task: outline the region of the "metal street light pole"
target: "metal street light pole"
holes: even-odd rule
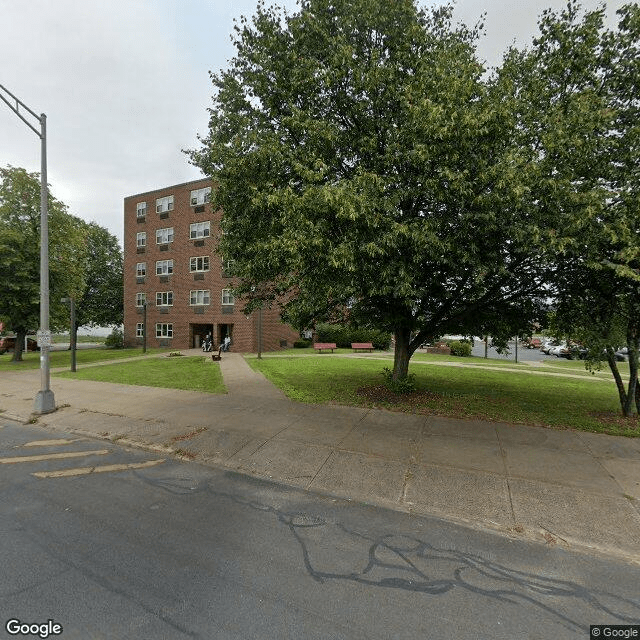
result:
[[[55,410],[55,401],[53,392],[50,388],[49,350],[51,343],[51,334],[49,328],[49,293],[48,218],[48,195],[46,149],[46,115],[43,113],[39,116],[3,86],[0,84],[0,97],[9,107],[41,140],[41,226],[40,251],[40,329],[38,333],[38,340],[40,347],[41,390],[36,395],[34,406],[34,412],[41,414],[49,413]],[[40,124],[40,131],[22,114],[20,107],[34,118]]]

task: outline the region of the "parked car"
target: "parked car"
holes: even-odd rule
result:
[[[628,347],[625,346],[615,351],[615,359],[618,361],[628,361],[629,357],[628,351]]]
[[[11,351],[15,349],[16,336],[8,336],[4,337],[0,337],[0,356],[8,351]],[[31,337],[27,337],[27,351],[38,351],[37,340]]]
[[[549,354],[551,349],[557,346],[559,346],[560,342],[556,340],[552,339],[548,340],[546,340],[540,348],[541,352],[546,353],[544,354]]]
[[[577,344],[569,345],[569,353],[565,356],[570,360],[574,359],[578,359],[585,360],[588,354],[588,349],[581,345]]]
[[[568,353],[568,348],[566,342],[561,342],[561,343],[551,346],[548,353],[557,357],[561,357]]]
[[[537,349],[541,348],[543,343],[540,338],[532,337],[530,338],[525,338],[522,342],[525,347],[529,349]]]

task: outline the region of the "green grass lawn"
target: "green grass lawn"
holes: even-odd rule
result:
[[[100,348],[80,349],[76,351],[76,360],[78,367],[84,364],[135,357],[144,355],[141,348],[125,349],[108,349],[100,346]],[[40,368],[40,352],[23,352],[23,362],[11,362],[12,352],[0,356],[0,371],[14,371]],[[71,359],[71,351],[50,351],[49,360],[51,368],[62,367],[70,367]],[[147,349],[147,354],[167,353],[170,349]]]
[[[220,369],[219,363],[213,362],[202,356],[194,357],[155,357],[126,362],[119,362],[81,369],[74,373],[70,372],[56,372],[54,376],[83,380],[89,380],[143,386],[148,386],[215,393],[226,393]]]
[[[361,406],[378,406],[401,411],[431,413],[441,415],[550,426],[556,428],[570,428],[621,435],[640,436],[640,427],[637,419],[626,421],[618,417],[620,411],[615,386],[609,381],[528,374],[523,367],[523,373],[494,371],[472,367],[452,367],[418,364],[411,366],[410,371],[415,374],[418,388],[416,393],[400,396],[389,393],[382,385],[383,361],[363,358],[333,358],[321,355],[307,358],[269,357],[258,360],[254,357],[246,359],[251,366],[264,374],[289,397],[297,401],[315,403],[333,403]]]

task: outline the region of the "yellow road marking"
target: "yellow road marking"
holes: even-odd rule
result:
[[[76,468],[56,471],[42,472],[37,472],[31,474],[40,478],[52,478],[83,475],[86,475],[94,473],[113,472],[121,471],[131,469],[136,469],[154,466],[163,463],[164,459],[154,460],[141,463],[119,464],[106,465],[90,467]]]
[[[23,444],[24,447],[50,446],[58,446],[62,445],[71,444],[78,441],[78,439],[68,440],[70,439],[58,439],[56,440],[47,440],[33,441]]]
[[[105,455],[109,453],[109,450],[101,450],[83,451],[60,453],[48,454],[28,456],[16,457],[0,458],[0,464],[9,464],[27,462],[33,462],[58,459],[82,457],[90,455]]]

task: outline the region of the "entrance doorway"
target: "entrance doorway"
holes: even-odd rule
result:
[[[228,335],[231,339],[233,345],[233,324],[218,324],[217,327],[217,336],[216,336],[218,344],[222,344],[225,337]]]
[[[206,324],[190,324],[191,348],[200,348],[206,336],[210,334],[213,338],[214,332],[214,325],[205,323]]]

